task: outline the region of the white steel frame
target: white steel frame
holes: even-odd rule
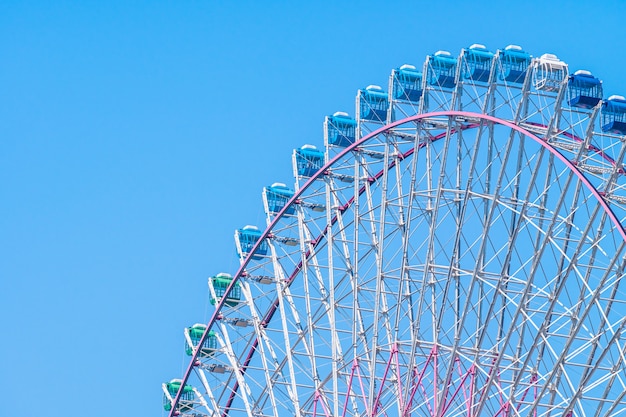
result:
[[[241,304],[227,305],[222,297],[206,329],[216,332],[221,349],[207,359],[194,354],[184,381],[207,393],[191,414],[231,416],[478,416],[611,416],[626,413],[626,296],[620,284],[624,276],[626,199],[623,162],[626,138],[598,132],[598,109],[573,109],[564,105],[568,69],[565,63],[544,57],[532,61],[523,84],[509,84],[500,79],[500,50],[494,55],[489,81],[481,84],[464,78],[464,50],[458,58],[455,88],[444,90],[426,83],[430,59],[424,64],[423,93],[419,103],[400,102],[390,94],[387,124],[359,120],[357,103],[357,142],[347,149],[326,146],[326,164],[314,178],[296,177],[295,194],[290,202],[297,214],[267,213],[267,227],[262,237],[269,243],[268,255],[262,259],[244,258],[231,286],[240,283],[243,296]],[[559,70],[546,89],[539,80],[551,69]]]

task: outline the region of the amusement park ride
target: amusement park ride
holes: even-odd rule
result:
[[[207,280],[213,312],[208,323],[192,325],[184,330],[189,365],[182,377],[163,384],[164,407],[170,416],[328,417],[385,416],[611,416],[626,413],[626,294],[620,282],[624,276],[626,200],[626,98],[614,94],[605,98],[602,82],[586,70],[570,71],[567,64],[550,53],[535,58],[515,44],[493,52],[476,43],[455,56],[443,50],[427,56],[422,69],[406,64],[391,71],[387,91],[373,84],[357,92],[355,117],[339,111],[324,118],[324,148],[305,145],[293,151],[294,186],[276,183],[262,189],[267,223],[263,227],[245,226],[235,232],[235,246],[242,265],[236,272],[216,274]]]

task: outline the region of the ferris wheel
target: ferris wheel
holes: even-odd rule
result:
[[[374,84],[357,92],[355,117],[339,111],[324,118],[324,148],[305,145],[293,151],[294,187],[277,182],[262,189],[267,225],[243,227],[234,232],[240,270],[216,274],[207,280],[214,311],[208,323],[191,325],[184,332],[189,365],[183,377],[163,384],[164,407],[171,415],[336,417],[359,416],[609,416],[626,415],[626,294],[623,282],[625,265],[626,173],[623,163],[626,146],[626,98],[617,95],[604,98],[602,82],[586,70],[570,72],[567,64],[550,53],[534,58],[515,44],[495,52],[475,43],[455,57],[443,50],[428,56],[421,69],[405,64],[391,71],[387,92]]]

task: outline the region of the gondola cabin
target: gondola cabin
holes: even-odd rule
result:
[[[324,161],[324,153],[316,148],[315,146],[306,144],[294,151],[294,162],[296,171],[298,176],[307,177],[311,177],[316,174],[323,165]]]
[[[456,76],[456,68],[457,60],[447,51],[438,51],[434,54],[427,57],[427,69],[429,73],[428,81],[429,85],[437,87],[447,88],[452,89],[456,84],[455,78]]]
[[[553,54],[544,54],[540,57],[535,59],[534,64],[534,85],[537,90],[552,92],[557,92],[568,75],[568,68],[567,64],[560,60]]]
[[[463,50],[462,53],[464,65],[464,78],[470,80],[484,83],[489,81],[494,54],[487,49],[484,45],[478,44],[473,44],[468,48]]]
[[[417,70],[415,66],[407,64],[405,64],[400,67],[392,71],[392,95],[394,99],[414,103],[418,103],[421,98],[423,90],[422,83],[423,78],[422,73]]]
[[[206,325],[200,324],[194,324],[194,325],[185,329],[185,349],[187,356],[192,356],[194,349],[198,348],[202,336],[206,330]],[[197,356],[204,357],[212,356],[217,349],[217,338],[214,331],[209,331],[206,338],[199,351]]]
[[[288,188],[285,184],[276,182],[269,186],[263,188],[263,200],[268,214],[275,214],[280,212],[294,195],[294,191]],[[290,215],[295,214],[295,206],[291,205],[286,209],[285,214]]]
[[[163,384],[163,388],[164,394],[163,399],[164,409],[169,412],[172,408],[172,402],[175,398],[181,388],[182,380],[178,379],[174,379],[169,382]],[[177,410],[181,412],[191,411],[193,408],[193,404],[195,397],[193,388],[186,384],[183,388],[177,407]]]
[[[334,114],[325,118],[324,125],[324,131],[326,143],[329,145],[341,147],[347,147],[355,142],[357,122],[346,113],[344,112],[335,112]]]
[[[499,51],[500,69],[500,79],[509,83],[521,84],[524,82],[531,60],[531,56],[527,53],[518,45],[508,45],[505,49]]]
[[[626,135],[626,98],[618,95],[612,95],[602,103],[602,131],[612,133],[619,135]]]
[[[387,113],[389,105],[387,93],[383,91],[381,87],[376,85],[370,85],[363,89],[359,90],[357,97],[357,107],[359,110],[359,119],[367,121],[381,122],[385,122],[387,118]]]
[[[569,76],[568,81],[568,96],[569,94],[568,104],[572,107],[588,109],[595,107],[602,99],[602,82],[588,71],[584,70],[577,70],[574,74]]]
[[[233,279],[231,275],[226,273],[220,273],[215,276],[209,278],[209,284],[212,288],[216,298],[211,298],[210,302],[214,305],[218,303],[225,294]],[[230,292],[226,297],[225,304],[231,306],[235,306],[241,302],[241,287],[239,283],[235,283]]]
[[[255,226],[248,225],[235,231],[235,237],[237,253],[241,259],[245,258],[253,249],[255,245],[263,233]],[[263,241],[258,247],[252,256],[252,259],[259,260],[266,256],[268,251],[268,247],[267,242]]]

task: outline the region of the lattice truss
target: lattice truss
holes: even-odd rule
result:
[[[598,416],[624,415],[626,409],[625,296],[621,282],[624,274],[626,195],[623,167],[626,101],[617,95],[603,100],[602,83],[586,71],[570,73],[567,65],[550,53],[534,59],[514,45],[493,53],[475,44],[456,57],[442,51],[427,57],[421,71],[407,64],[392,71],[387,92],[375,85],[357,92],[355,118],[339,112],[325,118],[324,150],[308,145],[294,151],[294,188],[281,183],[266,187],[262,196],[267,218],[266,228],[244,227],[234,235],[242,267],[235,273],[209,277],[210,298],[216,309],[209,322],[184,329],[190,364],[183,378],[163,385],[165,409],[172,415],[243,416]]]

